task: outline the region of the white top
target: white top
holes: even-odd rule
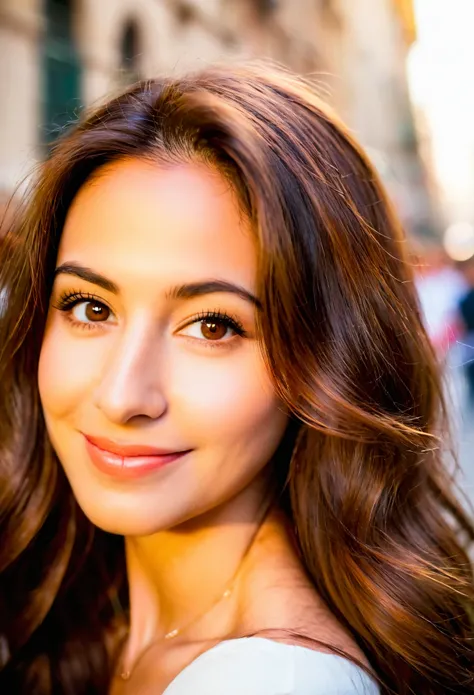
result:
[[[305,647],[289,645],[257,637],[249,637],[222,642],[202,654],[185,668],[164,691],[163,695],[381,695],[376,683],[352,662],[337,655],[315,651]]]

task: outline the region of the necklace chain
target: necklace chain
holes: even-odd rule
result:
[[[175,628],[167,633],[163,636],[151,642],[140,654],[133,665],[130,669],[122,669],[120,673],[120,678],[125,681],[130,679],[134,669],[143,656],[154,646],[160,642],[172,640],[199,620],[204,617],[223,600],[231,596],[233,587],[236,578],[235,576],[232,584],[227,588],[211,606],[202,613],[194,618],[184,626]],[[237,574],[247,553],[245,553],[244,557],[238,567]]]
[[[247,557],[262,526],[269,510],[270,503],[266,507],[241,559],[232,579],[230,583],[225,590],[212,604],[212,605],[203,612],[195,617],[183,626],[175,628],[167,633],[163,636],[151,642],[138,656],[133,665],[129,668],[124,668],[123,657],[121,659],[121,666],[118,676],[125,681],[129,680],[134,670],[145,654],[154,646],[163,641],[168,641],[175,638],[203,618],[225,599],[229,598],[231,595],[238,577]]]

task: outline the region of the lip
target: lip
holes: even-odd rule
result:
[[[140,477],[164,467],[180,459],[191,450],[179,451],[168,450],[142,445],[131,445],[119,444],[107,439],[83,435],[87,451],[92,462],[100,471],[114,477],[122,479],[131,479]]]

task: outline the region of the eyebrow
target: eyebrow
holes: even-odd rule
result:
[[[209,294],[218,293],[229,293],[234,294],[255,305],[258,309],[262,308],[261,302],[251,293],[239,285],[220,280],[210,280],[206,281],[185,284],[172,288],[167,294],[167,298],[174,299],[189,299]]]
[[[54,275],[56,277],[61,274],[65,274],[75,276],[80,278],[87,282],[94,284],[114,294],[119,294],[119,288],[114,282],[99,274],[87,267],[85,267],[75,263],[64,263],[56,268]]]
[[[166,299],[181,299],[185,300],[209,294],[220,293],[227,293],[234,294],[251,303],[257,308],[261,310],[262,305],[259,299],[250,292],[241,286],[222,280],[213,279],[204,281],[183,284],[169,289],[166,294]],[[96,272],[91,269],[72,262],[63,264],[56,268],[54,275],[66,274],[81,278],[85,281],[96,285],[113,294],[119,294],[119,289],[118,285],[104,276]]]

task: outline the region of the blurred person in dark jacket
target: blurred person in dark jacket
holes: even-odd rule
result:
[[[465,348],[463,362],[469,389],[469,398],[471,406],[474,406],[474,256],[473,256],[461,266],[462,271],[468,286],[467,292],[464,294],[459,303],[459,311],[460,317],[465,333],[462,339],[462,342]]]

